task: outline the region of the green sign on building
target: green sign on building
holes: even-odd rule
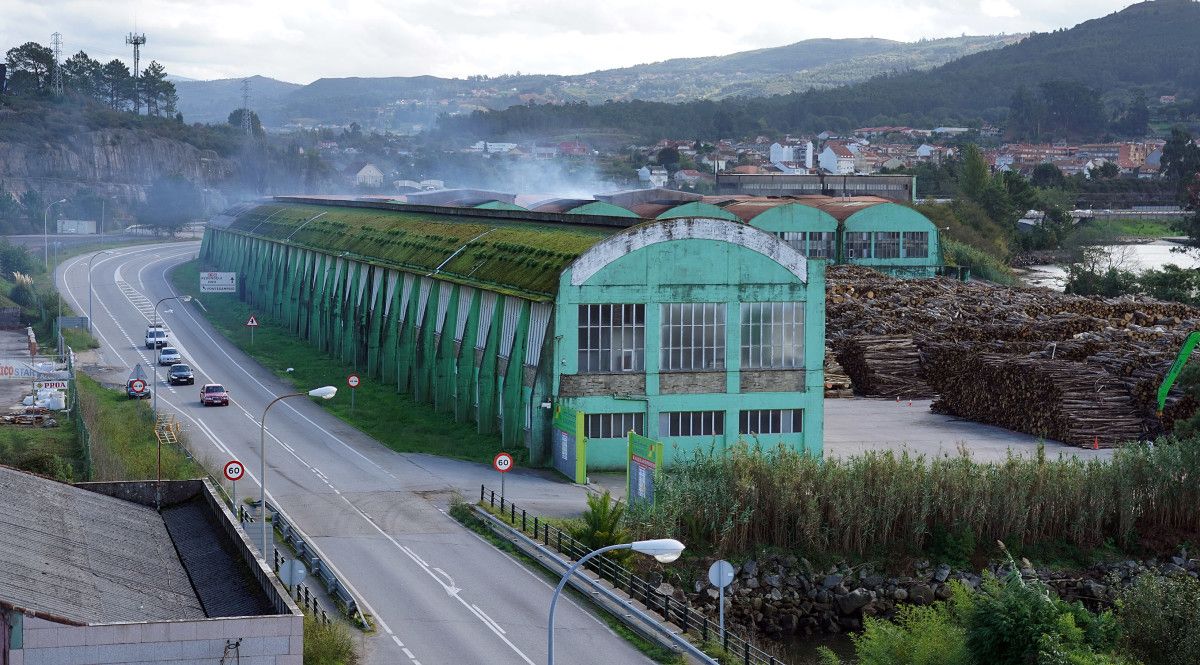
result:
[[[553,467],[578,484],[586,484],[586,440],[583,433],[583,412],[558,404],[554,411],[551,459]]]
[[[663,444],[632,432],[628,436],[627,489],[627,504],[631,505],[636,501],[648,501],[653,504],[656,476],[663,463]]]

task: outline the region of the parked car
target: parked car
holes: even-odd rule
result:
[[[201,402],[203,406],[216,405],[225,406],[229,406],[229,395],[225,388],[219,384],[212,383],[203,385],[201,392]]]
[[[164,326],[147,326],[145,337],[145,348],[152,349],[167,346],[168,342],[168,336]]]
[[[147,382],[141,379],[129,379],[126,388],[127,397],[131,399],[149,399],[152,395],[151,390]],[[140,391],[136,388],[140,386]]]
[[[180,354],[175,347],[166,346],[161,349],[159,356],[158,363],[160,366],[169,365],[173,365],[180,362],[182,359]]]
[[[181,384],[194,385],[194,375],[189,365],[183,364],[174,364],[169,369],[167,373],[168,383],[171,385]]]

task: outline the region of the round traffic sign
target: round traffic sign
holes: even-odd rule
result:
[[[136,379],[131,382],[131,388],[136,392],[142,392],[146,387],[146,382],[140,379]]]
[[[719,589],[729,585],[734,580],[734,570],[732,566],[728,561],[722,560],[718,560],[711,565],[708,572],[708,577],[711,584]]]
[[[497,453],[493,461],[493,467],[498,471],[502,473],[507,473],[513,466],[513,458],[508,452],[501,452]]]
[[[242,478],[244,471],[243,465],[238,460],[230,460],[224,467],[224,476],[231,481],[236,481]]]
[[[308,573],[307,569],[301,561],[297,560],[287,560],[280,566],[279,575],[280,579],[289,587],[294,587],[303,582]]]
[[[350,374],[347,379],[347,383],[350,388],[357,388],[360,383],[360,377],[356,374]]]

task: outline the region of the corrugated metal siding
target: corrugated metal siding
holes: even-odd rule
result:
[[[455,342],[461,342],[464,336],[466,324],[469,317],[471,306],[474,296],[474,287],[460,287],[458,310],[456,322],[455,337]]]
[[[433,284],[433,280],[425,277],[420,277],[420,286],[417,316],[415,323],[418,327],[423,327],[425,323],[425,312],[429,297]]]
[[[493,318],[497,300],[497,294],[489,291],[482,292],[478,331],[476,339],[476,349],[484,349],[486,345],[491,323]]]
[[[371,311],[374,311],[375,304],[377,300],[380,288],[383,281],[383,269],[380,268],[373,271],[372,288],[370,294],[370,300],[368,304]]]
[[[390,306],[393,300],[397,283],[399,280],[399,273],[394,270],[387,270],[387,288],[385,296],[385,305],[384,314],[386,318],[390,313]]]
[[[354,302],[356,305],[361,303],[367,282],[369,265],[362,263],[356,263],[355,268],[358,273],[358,290]]]
[[[522,301],[514,298],[506,298],[503,317],[500,341],[500,356],[504,358],[509,358],[515,340],[516,330],[520,317]]]
[[[553,309],[552,305],[545,303],[531,303],[530,321],[527,338],[526,357],[526,365],[536,367],[539,361],[543,343],[549,324]]]
[[[439,294],[438,305],[435,324],[435,333],[441,335],[443,327],[452,289],[452,285],[447,282],[439,282]]]
[[[333,281],[330,285],[331,288],[335,288],[342,273],[343,267],[345,263],[345,260],[341,258],[336,258],[334,269],[332,276]],[[342,298],[344,299],[345,294],[343,291]]]
[[[406,321],[407,314],[413,286],[414,276],[405,272],[403,281],[401,309],[398,315],[398,320],[402,323]]]

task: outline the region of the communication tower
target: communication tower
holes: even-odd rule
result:
[[[63,93],[62,68],[61,50],[62,52],[62,34],[55,31],[52,35],[52,46],[54,62],[52,72],[52,80],[51,85],[53,94],[60,97]]]
[[[140,53],[140,47],[146,43],[146,37],[144,33],[140,34],[130,32],[126,38],[126,45],[133,45],[133,101],[135,114],[140,113],[140,100],[138,88]]]
[[[242,82],[242,95],[243,99],[242,114],[241,118],[243,131],[248,138],[252,138],[253,134],[250,106],[250,79],[244,79]]]

